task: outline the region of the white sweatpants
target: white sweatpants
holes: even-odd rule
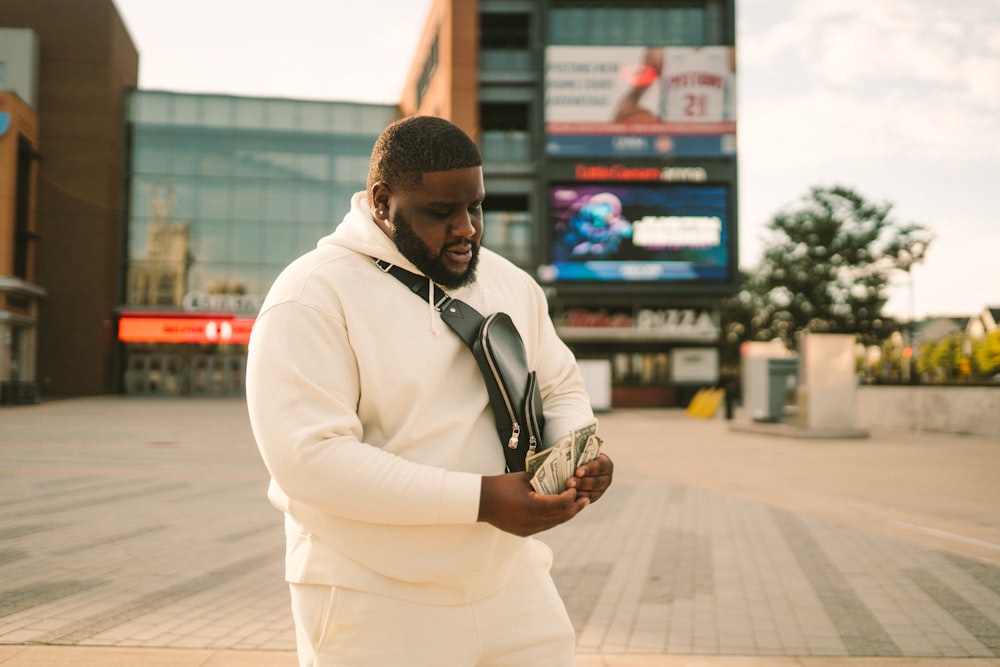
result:
[[[290,584],[292,606],[300,667],[571,667],[575,666],[575,634],[564,605],[547,570],[538,568],[492,596],[469,605],[443,606],[412,603],[341,588],[320,585]]]

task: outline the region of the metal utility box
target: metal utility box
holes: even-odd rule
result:
[[[798,384],[798,356],[776,357],[759,356],[745,359],[744,400],[748,415],[755,421],[775,422],[783,419],[787,405],[794,402],[795,391]]]

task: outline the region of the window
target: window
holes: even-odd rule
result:
[[[23,136],[18,137],[17,168],[15,198],[15,240],[13,273],[19,278],[28,279],[29,261],[36,236],[30,228],[30,218],[32,198],[32,185],[31,181],[32,163],[35,156],[35,152],[29,141]]]
[[[129,305],[144,305],[169,293],[171,301],[160,305],[181,308],[184,294],[207,291],[209,282],[245,286],[245,293],[262,296],[281,269],[297,256],[314,247],[317,239],[329,233],[349,206],[351,194],[364,188],[371,148],[378,135],[397,114],[395,106],[315,102],[135,91],[132,96],[128,261],[129,286],[125,299]]]
[[[480,109],[480,123],[483,131],[527,131],[529,126],[529,105],[521,104],[493,103],[495,104],[481,104]]]
[[[707,44],[705,10],[704,6],[663,6],[663,2],[637,3],[630,6],[592,6],[554,7],[550,16],[549,43],[554,45],[621,46],[676,45],[698,46]]]
[[[481,48],[485,50],[494,49],[506,49],[521,50],[528,49],[530,44],[530,31],[529,14],[520,14],[480,13]]]
[[[488,195],[484,205],[484,222],[483,245],[522,267],[529,265],[532,259],[532,227],[528,204],[528,197],[524,195]]]
[[[439,36],[435,35],[431,44],[420,75],[417,82],[416,99],[417,106],[419,107],[429,87],[432,78],[437,69],[439,56]]]
[[[530,160],[529,104],[492,103],[480,105],[481,145],[484,159],[487,163],[498,162],[524,162]]]

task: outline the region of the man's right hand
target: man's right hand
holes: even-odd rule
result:
[[[478,520],[488,523],[506,532],[521,536],[529,536],[556,526],[572,518],[589,504],[589,499],[579,495],[575,489],[569,489],[557,495],[539,495],[531,486],[529,473],[523,472],[482,477]]]

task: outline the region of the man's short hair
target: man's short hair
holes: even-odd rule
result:
[[[368,198],[371,205],[372,186],[381,181],[391,188],[409,189],[419,186],[424,173],[482,166],[482,156],[476,144],[461,128],[442,118],[431,116],[413,116],[396,121],[388,126],[375,143],[372,153],[367,183]]]

